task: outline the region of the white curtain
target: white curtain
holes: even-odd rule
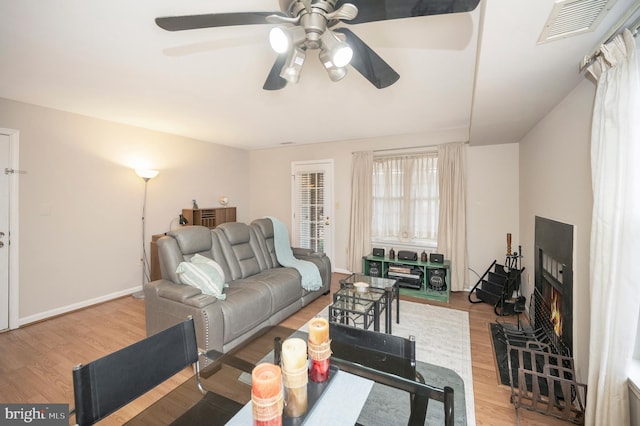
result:
[[[373,198],[372,237],[380,239],[392,239],[398,242],[410,243],[419,245],[431,241],[435,244],[438,228],[438,213],[439,205],[437,172],[438,154],[434,152],[429,154],[413,155],[407,155],[375,158],[373,164]]]
[[[438,251],[451,261],[451,291],[461,291],[465,289],[468,264],[466,238],[466,151],[464,143],[451,143],[438,146],[438,169],[440,206],[439,211],[438,242]]]
[[[347,264],[348,269],[353,272],[362,272],[362,257],[370,252],[372,207],[372,186],[373,164],[373,151],[364,151],[352,153],[352,165],[351,186],[352,190],[350,223],[349,234],[349,246]]]
[[[635,42],[630,32],[626,31],[602,48],[598,60],[589,70],[598,81],[593,114],[591,149],[593,199],[590,263],[591,316],[587,410],[586,421],[587,425],[629,425],[628,387],[626,382],[628,367],[632,356],[637,327],[640,287],[640,78],[638,71]]]

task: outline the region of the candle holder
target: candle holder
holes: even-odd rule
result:
[[[329,377],[330,358],[331,354],[330,344],[330,340],[319,344],[308,343],[308,351],[311,362],[309,369],[309,378],[313,381],[319,383],[327,381]]]
[[[284,414],[292,418],[303,416],[307,411],[308,407],[307,386],[308,380],[307,368],[305,364],[302,368],[295,371],[288,371],[283,368],[282,372],[282,376],[284,388]]]
[[[282,426],[282,416],[284,403],[282,393],[281,393],[271,398],[260,398],[252,394],[252,410],[254,422],[254,426]]]

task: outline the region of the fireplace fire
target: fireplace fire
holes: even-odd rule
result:
[[[562,297],[556,289],[552,287],[551,290],[551,306],[550,321],[554,331],[558,338],[562,338],[562,314],[561,301]]]

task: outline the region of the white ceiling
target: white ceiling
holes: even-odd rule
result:
[[[385,89],[378,90],[352,68],[343,81],[331,83],[314,52],[309,52],[299,83],[272,93],[261,88],[276,56],[267,44],[269,26],[263,25],[167,32],[154,25],[155,17],[206,13],[278,10],[278,0],[234,0],[229,2],[194,0],[0,0],[0,97],[30,103],[250,150],[291,142],[299,144],[427,132],[461,128],[467,130],[472,145],[516,142],[585,77],[578,72],[578,64],[634,1],[619,0],[594,32],[538,45],[538,40],[555,0],[481,0],[480,6],[471,13],[431,16],[355,25],[349,27],[401,75],[399,82]]]

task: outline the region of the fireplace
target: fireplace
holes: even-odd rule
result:
[[[572,357],[573,327],[573,226],[545,218],[535,217],[535,285],[533,297],[534,312],[530,313],[534,328],[544,330],[546,336],[556,353]]]
[[[521,407],[563,419],[578,424],[585,424],[586,385],[576,381],[572,350],[573,300],[573,226],[545,218],[535,217],[535,257],[534,262],[535,286],[530,302],[528,324],[494,323],[490,325],[501,383],[511,385],[511,401],[517,409]]]

